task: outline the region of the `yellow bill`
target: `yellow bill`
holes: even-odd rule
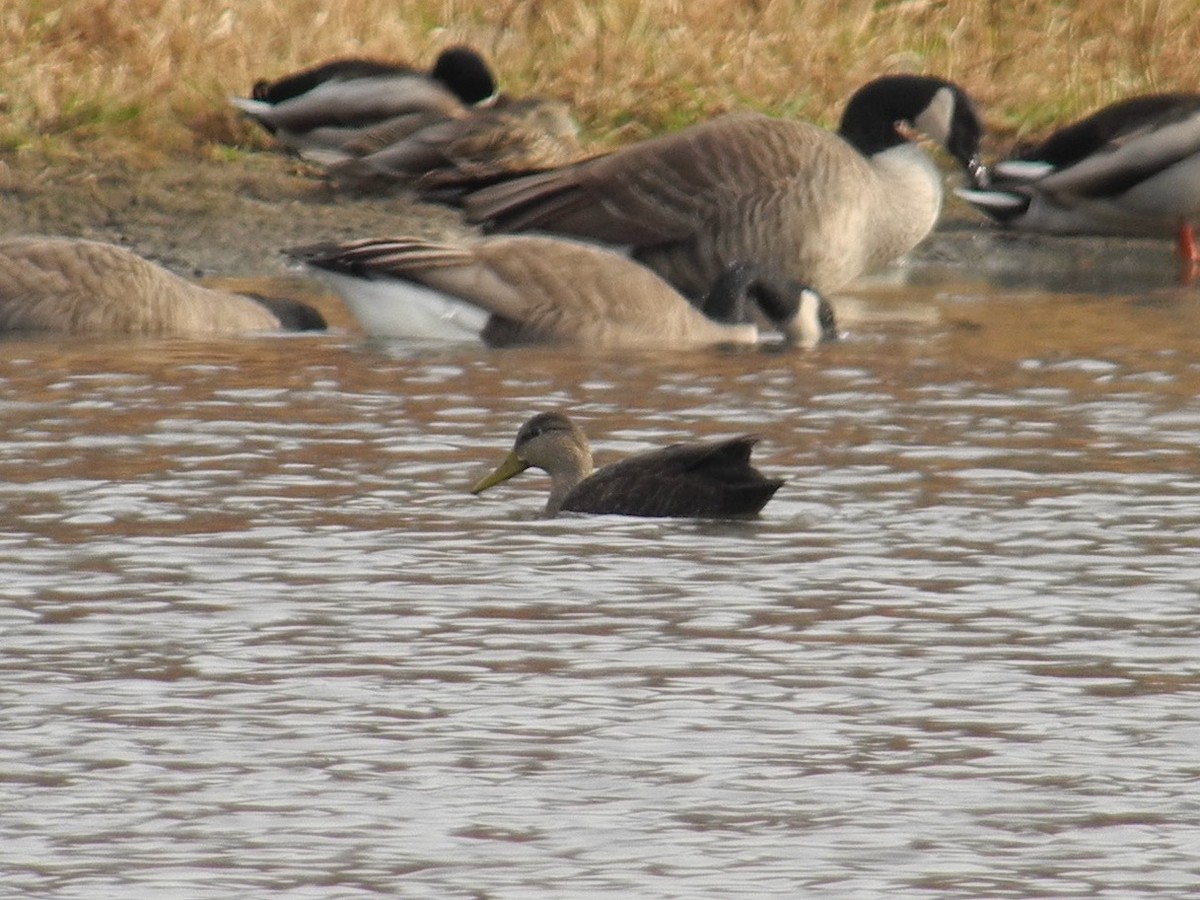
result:
[[[474,485],[470,492],[474,494],[478,494],[494,486],[510,479],[529,468],[529,464],[519,458],[513,450],[497,468]]]

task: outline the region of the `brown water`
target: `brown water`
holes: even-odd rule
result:
[[[599,356],[563,351],[367,345],[352,335],[195,342],[29,340],[0,343],[0,699],[0,896],[161,898],[296,897],[1187,897],[1200,881],[1200,296],[1182,288],[1111,294],[1030,293],[930,275],[907,287],[875,286],[845,304],[849,339],[813,352]],[[760,431],[760,466],[789,480],[758,521],[734,524],[539,516],[546,481],[533,473],[478,499],[465,489],[502,456],[528,412],[572,407],[604,459],[682,438]]]

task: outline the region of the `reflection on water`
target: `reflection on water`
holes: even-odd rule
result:
[[[0,894],[65,897],[464,896],[1184,896],[1200,876],[1197,741],[1200,446],[1200,318],[1194,293],[1165,287],[1129,297],[1000,292],[965,281],[859,291],[848,340],[810,352],[595,356],[568,351],[368,346],[351,334],[206,342],[9,341],[0,347],[0,538],[3,734],[0,738]],[[591,431],[600,461],[678,439],[757,431],[761,468],[789,480],[759,520],[729,524],[539,516],[546,484],[532,473],[479,499],[466,494],[533,409],[571,407]]]

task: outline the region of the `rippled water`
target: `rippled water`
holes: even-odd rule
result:
[[[1190,288],[1101,295],[1029,293],[965,280],[868,288],[843,304],[849,339],[811,352],[595,356],[564,351],[367,345],[351,334],[213,342],[11,341],[0,344],[0,626],[0,848],[0,895],[58,897],[1044,897],[1188,896],[1200,881],[1200,399],[1200,297]],[[761,432],[760,467],[789,480],[758,521],[733,523],[539,516],[546,480],[531,473],[478,499],[465,490],[501,457],[529,412],[569,406],[590,430],[600,460],[688,437]]]

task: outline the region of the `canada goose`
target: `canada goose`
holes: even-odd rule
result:
[[[942,178],[929,156],[905,137],[905,124],[938,141],[971,172],[982,128],[969,100],[956,85],[936,77],[890,76],[870,82],[849,99],[837,135],[808,123],[746,113],[729,115],[562,168],[499,183],[468,194],[462,201],[468,220],[498,231],[537,231],[561,234],[630,248],[632,255],[691,297],[699,296],[727,264],[742,259],[757,260],[828,294],[862,273],[891,261],[914,247],[935,225],[942,201]]]
[[[386,123],[397,133],[416,130],[435,121],[464,114],[466,107],[485,102],[495,94],[495,80],[479,53],[467,47],[455,47],[442,51],[430,73],[423,72],[410,66],[365,59],[337,59],[273,82],[259,81],[254,86],[251,98],[230,97],[231,103],[275,136],[282,145],[294,150],[335,149],[361,135],[364,131]]]
[[[425,192],[455,190],[466,184],[477,186],[505,177],[509,173],[563,165],[581,157],[577,125],[565,103],[535,98],[517,99],[501,96],[491,105],[468,110],[461,116],[440,118],[412,133],[406,126],[398,131],[386,124],[366,132],[335,151],[309,152],[304,155],[327,166],[335,180],[361,186],[419,187]]]
[[[723,440],[677,444],[632,456],[593,472],[592,456],[585,433],[562,413],[540,413],[529,420],[519,430],[512,451],[494,471],[474,485],[471,493],[478,494],[534,466],[547,472],[551,478],[551,492],[544,512],[551,517],[561,511],[655,517],[719,518],[754,516],[761,510],[784,482],[766,478],[748,462],[758,436],[746,435]]]
[[[1200,213],[1200,94],[1158,94],[1133,97],[1110,105],[1051,134],[1047,139],[994,166],[991,179],[958,194],[998,223],[1015,229],[1064,234],[1179,235],[1181,254],[1194,261],[1198,258],[1192,228]]]
[[[791,279],[754,264],[736,264],[718,275],[701,311],[654,273],[617,252],[562,238],[517,235],[484,237],[447,244],[409,237],[368,239],[338,244],[320,244],[284,251],[328,280],[368,335],[459,340],[481,338],[491,346],[536,342],[577,343],[595,347],[678,347],[759,341],[759,328],[750,323],[752,301],[789,342],[808,344],[836,335],[832,309],[824,298]]]
[[[29,236],[0,239],[0,332],[28,331],[79,334],[111,333],[136,335],[229,334],[255,331],[324,329],[327,323],[314,308],[294,301],[251,297],[206,288],[187,281],[123,248],[107,243],[73,239]]]

